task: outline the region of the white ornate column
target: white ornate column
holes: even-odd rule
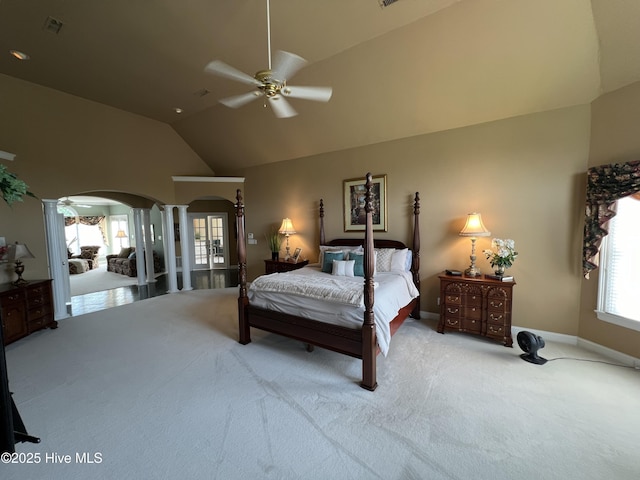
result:
[[[68,307],[71,303],[68,258],[64,232],[64,219],[63,215],[57,212],[57,208],[58,200],[42,199],[45,222],[45,229],[50,275],[53,280],[52,285],[52,289],[54,305],[54,317],[56,321],[70,316]]]
[[[145,250],[145,246],[142,228],[142,208],[133,208],[134,229],[135,235],[136,260],[137,276],[138,286],[146,285],[147,280],[147,276],[145,273],[145,258],[148,254]]]
[[[145,255],[147,278],[147,283],[156,283],[154,266],[153,247],[153,242],[151,234],[150,209],[146,208],[142,210],[142,217],[144,236],[144,242],[146,255]]]
[[[190,247],[191,243],[189,237],[188,220],[187,211],[188,205],[178,205],[180,230],[182,266],[183,291],[192,290],[193,288],[191,284],[191,262]]]
[[[165,241],[165,261],[167,269],[168,293],[174,293],[178,292],[175,250],[175,239],[173,227],[174,223],[173,214],[173,209],[176,205],[164,205],[164,219]]]

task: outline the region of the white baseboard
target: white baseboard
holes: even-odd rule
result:
[[[577,336],[564,334],[521,327],[516,326],[512,326],[512,336],[515,338],[520,331],[526,330],[544,338],[546,340],[578,346],[585,349],[607,357],[620,363],[640,369],[640,359],[617,351],[588,340],[583,339]],[[421,311],[421,319],[432,321],[439,321],[439,314]]]

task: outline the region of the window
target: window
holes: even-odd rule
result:
[[[617,213],[609,223],[609,234],[604,237],[601,248],[598,306],[597,315],[599,319],[640,331],[640,303],[637,298],[640,291],[640,247],[640,201],[635,195],[623,198],[617,201]]]
[[[109,218],[110,223],[111,241],[113,253],[117,253],[124,247],[130,247],[128,227],[128,219],[127,215],[111,215]]]

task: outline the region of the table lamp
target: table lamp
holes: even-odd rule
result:
[[[288,261],[290,259],[289,236],[296,233],[291,221],[290,218],[285,218],[282,222],[281,226],[278,233],[285,235],[286,239],[286,250],[285,261]]]
[[[18,279],[12,283],[16,286],[22,286],[29,283],[21,277],[24,271],[24,266],[21,260],[25,258],[35,258],[28,248],[25,244],[20,244],[16,243],[8,246],[8,255],[9,261],[15,262],[15,267],[14,272],[18,275]]]
[[[470,266],[465,271],[465,275],[471,277],[481,276],[480,270],[476,267],[475,262],[476,258],[475,251],[475,244],[478,237],[484,237],[492,235],[483,224],[480,213],[473,213],[469,213],[464,227],[459,234],[460,236],[471,237],[472,247],[470,258],[471,262]]]

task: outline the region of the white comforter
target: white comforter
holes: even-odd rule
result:
[[[362,325],[364,318],[364,278],[337,276],[321,272],[319,266],[308,266],[295,271],[261,276],[251,283],[248,294],[250,303],[255,306],[329,323],[355,328]],[[397,314],[399,310],[420,294],[413,283],[410,272],[385,272],[376,274],[374,296],[374,320],[376,325],[377,341],[382,353],[386,356],[388,351],[391,337],[389,323]]]

